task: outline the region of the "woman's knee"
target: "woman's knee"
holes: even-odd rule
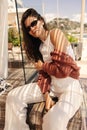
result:
[[[68,113],[65,113],[62,109],[58,108],[58,106],[54,107],[53,109],[49,110],[47,114],[44,116],[43,121],[43,129],[46,130],[49,128],[51,130],[55,130],[53,129],[57,130],[55,129],[64,130],[67,128],[67,123],[68,125],[69,118],[67,114]],[[54,121],[54,126],[53,124]]]

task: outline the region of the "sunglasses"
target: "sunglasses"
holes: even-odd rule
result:
[[[29,25],[31,26],[26,27],[28,33],[29,31],[30,33],[31,27],[32,27],[36,26],[38,21],[39,20],[35,20]]]

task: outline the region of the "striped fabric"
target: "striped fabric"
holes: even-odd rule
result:
[[[76,113],[70,120],[67,127],[68,129],[69,130],[81,130],[82,124],[82,119],[81,108],[79,108],[79,109]]]
[[[79,69],[81,69],[77,66],[76,62],[72,59],[72,57],[64,53],[57,50],[53,50],[55,51],[51,52],[51,56],[52,62],[48,63],[49,62],[45,62],[43,65],[43,71],[49,73],[47,74],[52,75],[58,78],[64,78],[68,76],[72,77],[76,79],[78,79],[79,75]]]

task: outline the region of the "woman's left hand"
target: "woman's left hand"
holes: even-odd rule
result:
[[[45,108],[47,112],[55,103],[50,96],[48,92],[47,91],[44,95],[45,101],[46,103]]]
[[[39,61],[34,64],[36,69],[39,70],[41,70],[43,65],[43,62],[41,60],[37,60]]]

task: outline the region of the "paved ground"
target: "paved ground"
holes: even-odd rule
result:
[[[78,66],[80,66],[81,67],[80,72],[80,79],[84,93],[84,98],[83,96],[84,100],[83,98],[84,102],[83,100],[82,114],[83,113],[82,115],[84,120],[83,123],[84,127],[85,125],[85,130],[87,130],[87,61],[77,61]],[[85,117],[85,118],[84,119],[84,117]]]

